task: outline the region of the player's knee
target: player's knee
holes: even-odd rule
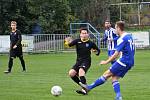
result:
[[[80,68],[79,71],[79,76],[85,76],[85,72],[83,68]]]
[[[111,77],[112,75],[113,77],[113,73],[109,70],[108,70],[104,72],[103,76],[107,79]]]
[[[76,71],[72,69],[71,69],[68,74],[69,74],[70,77],[74,77],[76,75]]]
[[[117,80],[121,77],[116,76],[112,76],[112,82],[117,81],[119,81]]]

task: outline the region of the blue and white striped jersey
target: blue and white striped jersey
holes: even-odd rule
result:
[[[109,50],[115,50],[115,48],[117,44],[117,39],[119,38],[115,32],[115,29],[113,28],[108,29],[110,30],[105,30],[104,37],[103,36],[103,41],[107,41],[108,49]]]

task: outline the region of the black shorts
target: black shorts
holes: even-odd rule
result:
[[[83,68],[85,72],[87,72],[91,65],[91,60],[77,60],[75,64],[72,68],[73,69],[78,73],[80,68]]]
[[[22,48],[19,49],[17,48],[15,49],[10,50],[10,57],[14,57],[14,58],[23,56],[22,49]]]

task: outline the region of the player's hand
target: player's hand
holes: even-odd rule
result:
[[[99,56],[100,52],[100,50],[92,49],[91,51],[95,53],[95,55]]]
[[[13,49],[17,48],[17,45],[15,45],[14,44]]]
[[[92,52],[97,52],[97,50],[96,49],[92,49]]]
[[[91,49],[91,53],[92,52],[96,54],[97,52],[97,50],[95,49]]]
[[[66,37],[64,42],[65,44],[66,45],[67,45],[72,42],[73,38],[72,40],[72,37]]]
[[[103,60],[100,62],[100,65],[104,65],[108,63],[107,61]]]
[[[99,56],[101,51],[99,50],[98,49],[96,55]]]

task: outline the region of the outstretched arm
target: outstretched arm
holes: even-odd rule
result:
[[[72,37],[68,37],[66,38],[65,39],[64,44],[67,46],[71,47],[75,45],[76,45],[78,40],[77,39],[73,40]]]

